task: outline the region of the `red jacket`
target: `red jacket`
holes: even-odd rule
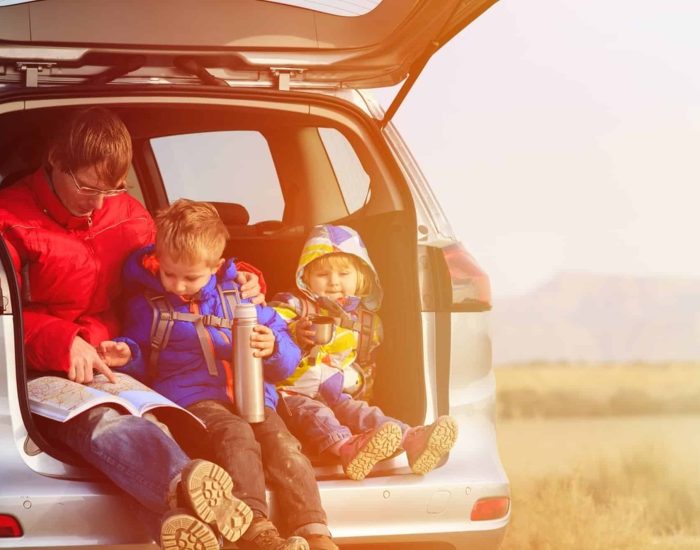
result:
[[[76,217],[69,213],[52,190],[42,169],[0,192],[0,236],[5,240],[21,282],[26,357],[31,367],[40,370],[69,371],[69,348],[76,334],[95,345],[118,334],[119,326],[111,306],[121,289],[120,283],[123,264],[130,253],[154,241],[155,229],[151,216],[135,199],[125,194],[106,199],[102,208],[95,211],[91,217]]]

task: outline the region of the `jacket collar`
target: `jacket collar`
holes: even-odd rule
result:
[[[32,175],[30,181],[29,185],[40,207],[45,213],[62,226],[68,229],[87,230],[102,214],[99,209],[90,216],[76,216],[69,212],[63,204],[55,192],[46,168],[41,168]]]
[[[217,273],[211,276],[209,280],[200,291],[187,301],[180,296],[166,291],[163,286],[159,274],[159,263],[155,257],[155,245],[151,244],[139,250],[130,256],[125,265],[123,279],[127,292],[141,292],[145,289],[153,293],[165,295],[172,305],[177,306],[183,303],[198,302],[204,302],[218,297],[217,283],[225,289],[238,286],[235,280],[238,273],[234,258],[227,259]]]

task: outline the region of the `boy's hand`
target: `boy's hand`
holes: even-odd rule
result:
[[[79,336],[75,336],[70,348],[68,378],[78,383],[85,384],[92,382],[95,370],[105,375],[111,383],[116,383],[116,378],[110,369],[100,357],[98,352],[95,347]]]
[[[309,348],[314,345],[314,331],[311,329],[312,323],[310,319],[306,317],[302,317],[295,323],[295,339],[298,345],[303,348]]]
[[[240,290],[241,294],[241,298],[250,298],[252,303],[259,305],[265,305],[265,295],[261,293],[261,288],[259,278],[256,274],[245,271],[239,271],[236,277],[235,281],[241,285]]]
[[[269,327],[262,325],[257,325],[253,328],[253,332],[251,335],[251,347],[255,349],[253,356],[263,358],[270,356],[274,352],[275,338],[274,334]]]
[[[121,367],[128,363],[131,358],[131,351],[128,345],[124,342],[117,342],[110,340],[101,342],[97,348],[97,352],[104,362],[107,365],[111,367]]]

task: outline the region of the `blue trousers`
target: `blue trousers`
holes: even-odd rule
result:
[[[400,420],[387,416],[378,406],[370,406],[367,402],[353,399],[349,397],[335,401],[334,405],[329,405],[320,399],[315,399],[304,395],[284,392],[280,397],[289,411],[289,415],[282,415],[290,430],[302,443],[306,452],[313,454],[320,454],[337,442],[347,438],[354,434],[358,434],[378,427],[388,422],[393,422],[399,425],[404,433],[410,427]]]
[[[174,440],[167,436],[156,424],[143,418],[122,414],[110,407],[95,407],[65,423],[44,422],[46,435],[74,452],[99,471],[139,503],[145,509],[139,514],[154,540],[158,540],[161,516],[169,509],[168,498],[171,482],[184,468],[191,461]]]

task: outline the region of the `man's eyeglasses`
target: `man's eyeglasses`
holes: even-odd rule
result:
[[[115,196],[123,193],[127,191],[127,188],[123,185],[117,188],[105,190],[92,187],[88,186],[83,186],[79,184],[73,172],[69,169],[68,173],[70,174],[73,180],[75,186],[79,193],[84,195],[95,196],[99,195],[107,197]]]

